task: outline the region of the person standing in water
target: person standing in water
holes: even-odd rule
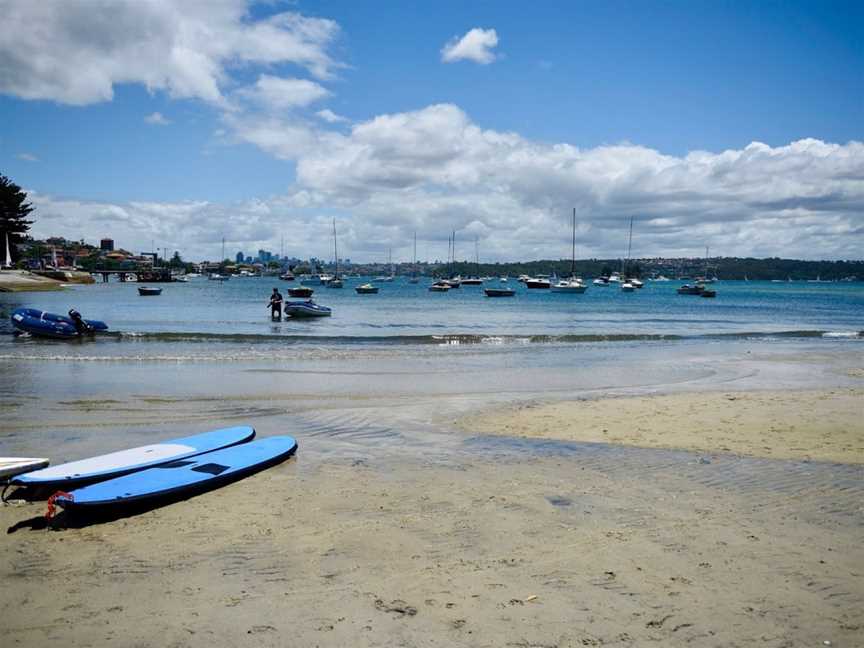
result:
[[[282,295],[279,293],[278,288],[273,288],[273,292],[271,295],[269,304],[271,311],[271,318],[274,320],[281,320],[283,299]]]

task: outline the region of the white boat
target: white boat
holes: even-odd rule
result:
[[[628,281],[626,281],[621,284],[621,291],[624,292],[634,292],[635,290],[635,286],[631,283]]]
[[[573,207],[572,230],[571,265],[571,275],[569,279],[563,279],[557,282],[550,287],[552,292],[560,293],[581,294],[585,292],[588,287],[581,279],[576,276],[575,257],[575,237],[576,215],[576,209]]]
[[[593,285],[601,287],[608,287],[610,284],[608,277],[598,277],[593,280]]]
[[[551,286],[551,281],[547,275],[538,275],[537,277],[525,279],[525,283],[526,287],[530,289],[549,289]]]
[[[442,280],[434,283],[429,287],[429,291],[434,292],[448,292],[451,288],[450,284],[446,280]]]
[[[334,251],[334,259],[335,271],[334,275],[325,282],[325,287],[333,289],[339,289],[343,288],[343,282],[339,275],[338,254],[336,232],[336,228],[335,217],[333,223]]]
[[[499,280],[500,283],[508,283],[508,278],[506,277],[501,277]]]
[[[644,283],[639,279],[635,278],[629,278],[631,279],[627,279],[627,282],[631,284],[634,288],[639,289],[643,288],[644,287]]]
[[[314,274],[305,277],[301,279],[301,284],[307,286],[318,286],[322,285],[326,283],[325,279],[328,281],[332,278],[327,275]]]
[[[315,317],[330,316],[332,312],[330,308],[316,304],[311,300],[300,302],[286,302],[283,308],[285,315],[295,318],[308,318]]]
[[[208,278],[209,280],[218,281],[226,281],[230,279],[230,275],[223,275],[219,273],[209,273]]]

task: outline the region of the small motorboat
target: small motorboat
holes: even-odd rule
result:
[[[508,283],[508,277],[504,276],[501,276],[499,280],[500,283]]]
[[[316,304],[311,300],[299,302],[286,302],[283,307],[283,311],[285,315],[295,318],[308,318],[315,317],[330,316],[332,312],[330,308]]]
[[[515,296],[516,292],[513,288],[485,288],[484,292],[487,297],[511,297]]]
[[[301,287],[289,288],[287,292],[292,297],[306,298],[310,298],[313,294],[314,290],[308,287],[304,286],[299,286]]]
[[[375,286],[370,283],[367,283],[362,285],[354,287],[357,294],[376,294],[379,292],[379,288]]]
[[[80,337],[72,319],[68,317],[45,312],[37,309],[27,308],[20,308],[13,311],[11,318],[14,327],[33,336],[60,339],[74,339]],[[93,320],[83,320],[94,333],[106,332],[109,328],[104,322]]]
[[[640,279],[636,278],[630,278],[626,280],[629,283],[635,288],[638,289],[642,289],[644,286],[644,284]]]
[[[140,296],[156,296],[161,295],[162,288],[143,286],[138,286],[138,292]]]
[[[550,287],[551,292],[560,293],[582,294],[587,290],[588,286],[583,283],[578,277],[565,280],[561,280]]]
[[[600,287],[608,287],[610,284],[608,277],[598,277],[593,280],[593,285]]]
[[[448,284],[451,289],[458,289],[461,287],[462,281],[461,275],[450,279],[442,280]]]
[[[334,277],[325,284],[327,288],[340,289],[344,286],[343,282],[339,277]]]
[[[446,280],[442,280],[434,283],[429,287],[429,291],[434,292],[447,292],[451,289],[451,285]]]
[[[529,289],[550,289],[551,283],[548,277],[544,276],[538,276],[536,277],[527,279],[525,282],[526,287]]]
[[[285,281],[295,281],[295,277],[291,272],[287,272],[280,275],[278,279]]]
[[[469,277],[461,280],[461,285],[483,285],[483,279],[476,277]]]
[[[624,281],[621,285],[621,291],[624,292],[634,292],[635,290],[635,286],[629,281]]]
[[[676,293],[683,295],[701,295],[705,290],[704,286],[697,284],[689,285],[691,284],[685,284],[677,289]]]
[[[219,273],[213,272],[208,275],[208,279],[214,281],[226,281],[230,279],[230,275],[225,274],[225,275]]]
[[[701,297],[706,298],[715,298],[716,296],[716,290],[710,289],[703,289],[703,290],[700,294]]]

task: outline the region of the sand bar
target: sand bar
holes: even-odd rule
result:
[[[690,393],[545,403],[537,402],[471,415],[458,421],[460,429],[473,434],[496,434],[522,437],[619,444],[638,447],[680,449],[708,452],[725,452],[751,456],[790,459],[803,459],[849,463],[864,463],[864,389],[838,389],[829,390]]]

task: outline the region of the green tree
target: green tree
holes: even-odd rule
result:
[[[31,204],[26,202],[27,194],[23,192],[19,186],[15,184],[5,176],[0,175],[0,243],[5,246],[7,233],[13,261],[17,258],[17,244],[23,241],[33,221],[27,220],[27,215],[34,210]]]

